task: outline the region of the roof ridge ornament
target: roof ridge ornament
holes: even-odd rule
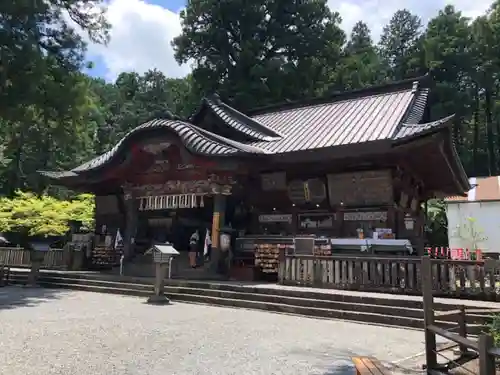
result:
[[[417,80],[413,82],[412,89],[412,93],[416,93],[418,91],[419,87],[419,81]]]

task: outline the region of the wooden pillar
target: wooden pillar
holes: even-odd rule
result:
[[[212,240],[212,251],[213,267],[215,267],[215,271],[220,273],[225,271],[222,268],[222,263],[223,259],[220,248],[220,229],[224,227],[225,221],[226,196],[221,194],[216,194],[213,201],[214,203],[213,209],[212,226],[211,234]]]
[[[436,370],[437,364],[437,356],[436,351],[437,347],[436,340],[436,334],[427,327],[434,325],[435,318],[434,314],[434,310],[432,272],[432,266],[430,258],[427,256],[423,256],[421,264],[421,285],[423,296],[424,322],[425,338],[425,351],[427,370]]]
[[[131,193],[124,193],[125,219],[125,228],[123,236],[124,246],[124,255],[125,259],[129,259],[134,253],[135,243],[135,238],[137,230],[138,213],[139,209],[138,205],[138,201],[135,196]]]

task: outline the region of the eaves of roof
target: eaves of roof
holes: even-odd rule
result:
[[[119,155],[121,151],[131,146],[132,142],[138,135],[143,134],[159,129],[163,129],[177,135],[185,147],[191,152],[199,155],[224,157],[228,156],[265,154],[266,152],[254,146],[240,143],[212,133],[188,123],[176,120],[166,119],[153,120],[141,125],[130,131],[109,151],[69,171],[55,172],[39,171],[39,173],[51,178],[58,178],[75,177],[82,173],[97,169],[107,164],[113,159]]]
[[[456,115],[451,115],[444,118],[431,122],[419,124],[420,123],[403,123],[399,128],[392,138],[393,141],[402,142],[412,139],[415,137],[426,135],[447,127],[450,126],[451,122]]]

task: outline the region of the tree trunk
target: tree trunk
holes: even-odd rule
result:
[[[491,108],[492,106],[492,100],[491,89],[485,89],[485,115],[487,131],[487,140],[488,156],[488,160],[489,176],[496,175],[496,159],[494,143],[495,144],[493,129]]]
[[[478,158],[479,136],[479,113],[480,109],[479,90],[478,86],[476,86],[474,109],[473,122],[474,120],[473,133],[473,143],[472,147],[473,157],[473,176],[477,176],[478,169],[479,163]],[[500,148],[500,143],[499,146]]]

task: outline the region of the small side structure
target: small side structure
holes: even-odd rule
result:
[[[498,258],[500,252],[500,176],[494,176],[490,177],[473,177],[468,180],[472,188],[463,196],[451,196],[444,199],[447,205],[446,212],[448,223],[448,232],[449,248],[454,249],[482,250],[480,252],[489,257]]]

